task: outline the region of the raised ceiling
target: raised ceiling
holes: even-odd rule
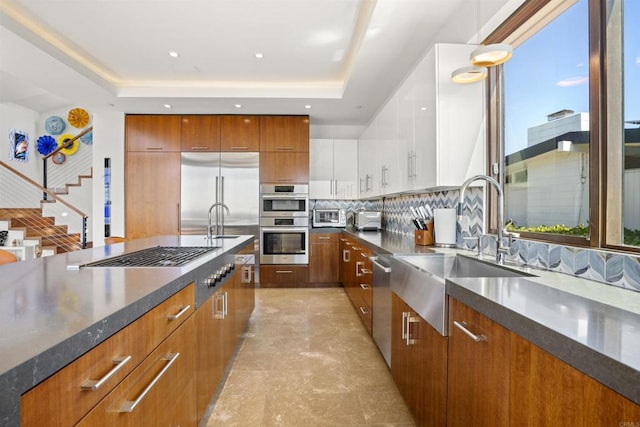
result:
[[[112,110],[133,113],[183,113],[310,114],[313,124],[365,125],[430,45],[437,41],[463,43],[475,37],[479,9],[487,21],[507,0],[483,0],[481,8],[476,0],[58,0],[0,0],[0,102],[10,102],[41,112],[74,103],[95,110]]]

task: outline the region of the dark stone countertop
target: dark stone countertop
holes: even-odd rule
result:
[[[78,267],[87,263],[155,246],[208,246],[205,236],[165,236],[138,240],[73,252],[0,266],[0,317],[3,327],[0,337],[0,425],[19,425],[19,403],[20,395],[102,342],[163,301],[194,281],[194,272],[216,262],[219,258],[237,252],[255,237],[249,235],[231,239],[220,239],[216,245],[220,247],[182,267],[141,268],[135,267],[92,268]]]

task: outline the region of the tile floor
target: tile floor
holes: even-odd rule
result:
[[[245,335],[222,390],[215,401],[208,420],[202,424],[208,426],[300,426],[304,427],[327,426],[414,426],[413,420],[394,383],[389,370],[371,338],[366,332],[342,288],[301,289],[257,289],[256,294],[256,306]]]

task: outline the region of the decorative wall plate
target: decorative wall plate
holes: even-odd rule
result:
[[[78,149],[79,145],[79,141],[76,139],[70,147],[61,149],[61,152],[67,155],[71,155],[75,153]],[[65,142],[66,142],[74,138],[76,136],[69,134],[62,134],[58,139],[58,146],[63,146]]]
[[[41,155],[45,156],[49,154],[55,150],[58,146],[57,142],[52,136],[48,135],[41,135],[37,140],[37,150]]]
[[[65,130],[66,126],[65,122],[61,117],[57,116],[49,116],[45,121],[45,129],[49,134],[54,135],[59,135]]]
[[[61,153],[63,152],[59,152],[52,156],[52,162],[55,164],[60,165],[65,162],[66,158],[65,154]]]
[[[93,131],[92,130],[87,133],[81,136],[80,139],[81,142],[88,145],[92,145],[93,141],[92,139],[93,135]]]
[[[81,108],[75,108],[70,110],[68,114],[68,120],[71,125],[77,128],[81,128],[86,126],[89,122],[89,115],[87,111]]]

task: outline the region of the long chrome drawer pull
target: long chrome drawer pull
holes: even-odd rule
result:
[[[368,315],[368,310],[364,307],[360,306],[359,309],[363,315]]]
[[[174,315],[167,315],[167,319],[172,320],[176,320],[188,311],[190,310],[191,306],[192,305],[188,305],[184,307],[176,314]]]
[[[167,360],[168,362],[158,374],[141,393],[134,401],[124,401],[119,411],[120,412],[125,412],[129,413],[133,411],[136,407],[143,399],[146,395],[155,385],[158,381],[166,372],[177,359],[181,353],[168,353],[162,360]]]
[[[361,268],[361,273],[364,274],[371,274],[372,272],[372,270],[365,268]]]
[[[378,257],[374,256],[368,258],[372,261],[372,262],[386,273],[390,273],[391,272],[391,268],[383,265],[378,262],[377,261]]]
[[[370,286],[366,284],[362,283],[361,282],[360,286],[363,290],[367,290],[370,289]]]
[[[487,339],[484,335],[476,335],[474,334],[465,327],[466,323],[464,322],[460,323],[457,321],[453,321],[454,325],[457,327],[467,335],[477,342],[482,341]]]
[[[114,367],[104,376],[98,380],[87,380],[81,385],[81,389],[86,390],[97,390],[127,363],[133,358],[130,354],[129,356],[117,357],[113,359]]]
[[[288,270],[276,270],[275,274],[292,274],[293,272],[294,271]]]

